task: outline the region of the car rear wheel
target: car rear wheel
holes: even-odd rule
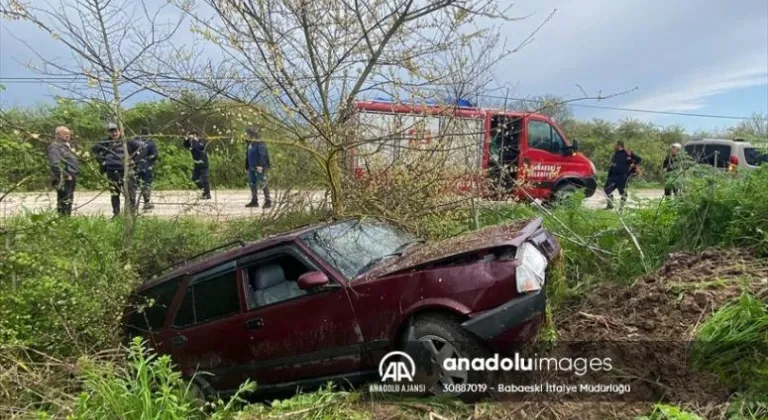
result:
[[[407,352],[417,352],[421,354],[416,363],[417,376],[425,383],[430,394],[446,396],[454,396],[470,403],[476,401],[489,394],[487,387],[493,385],[492,379],[496,376],[491,372],[468,369],[444,370],[443,362],[447,359],[461,359],[487,358],[491,356],[491,352],[477,337],[463,329],[458,321],[451,317],[443,315],[428,315],[419,318],[414,322],[410,331],[403,339],[402,347]],[[486,389],[481,388],[484,384]]]

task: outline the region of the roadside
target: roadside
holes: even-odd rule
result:
[[[212,200],[200,200],[195,190],[173,190],[153,192],[154,209],[143,213],[149,216],[161,217],[165,218],[189,215],[215,219],[245,217],[264,214],[266,210],[259,208],[246,208],[245,206],[250,200],[250,192],[245,189],[240,190],[212,190]],[[6,218],[26,211],[36,213],[54,209],[56,196],[52,191],[10,193],[0,204],[0,218]],[[111,216],[110,196],[108,192],[88,191],[77,191],[75,195],[74,215],[103,216]],[[273,191],[274,199],[273,210],[287,207],[295,203],[303,203],[303,206],[318,205],[326,201],[325,190],[284,191]],[[661,198],[664,192],[660,189],[636,189],[630,191],[629,205],[636,206],[644,200]],[[585,208],[598,209],[604,207],[606,203],[605,197],[599,190],[595,195],[585,201]]]

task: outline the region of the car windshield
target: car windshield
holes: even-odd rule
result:
[[[402,251],[408,245],[417,241],[414,237],[387,224],[376,220],[371,219],[362,221],[347,221],[326,226],[305,234],[301,238],[313,251],[349,279],[356,277],[365,268],[370,269],[377,261]]]
[[[768,154],[760,151],[753,147],[749,147],[744,149],[745,160],[747,164],[753,166],[757,166],[763,163],[768,162]]]

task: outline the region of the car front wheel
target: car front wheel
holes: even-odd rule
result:
[[[446,359],[456,361],[462,359],[489,358],[491,353],[480,339],[463,329],[458,321],[448,316],[430,314],[418,318],[412,325],[410,330],[403,339],[402,347],[408,354],[415,354],[417,375],[421,383],[425,383],[430,394],[436,395],[455,396],[466,402],[474,402],[489,394],[489,388],[493,385],[494,372],[490,372],[458,368],[446,369]]]

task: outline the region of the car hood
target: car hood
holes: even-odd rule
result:
[[[360,276],[366,278],[384,276],[416,266],[459,255],[474,251],[498,247],[504,245],[519,246],[542,226],[542,218],[524,220],[514,223],[489,227],[437,242],[413,246],[409,251],[399,257],[387,260],[377,265],[371,270]]]

